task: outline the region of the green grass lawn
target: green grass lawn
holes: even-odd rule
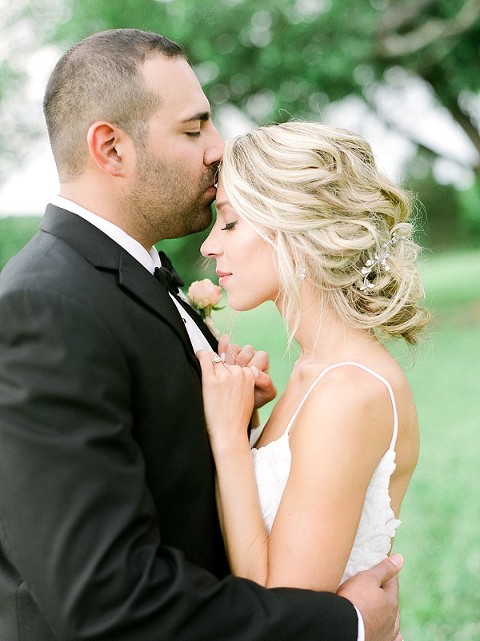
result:
[[[434,317],[431,327],[417,353],[414,364],[408,350],[396,347],[394,351],[406,369],[416,397],[421,429],[421,452],[418,466],[403,505],[401,517],[403,523],[396,538],[395,549],[403,553],[407,561],[401,575],[402,631],[407,641],[474,641],[480,639],[480,251],[427,257],[422,267],[428,305]],[[226,309],[214,316],[218,325],[231,331],[236,343],[251,343],[270,352],[271,372],[279,389],[283,389],[296,354],[285,355],[285,336],[281,320],[273,305],[265,305],[256,310],[237,315]],[[263,420],[272,408],[267,406],[262,413]]]

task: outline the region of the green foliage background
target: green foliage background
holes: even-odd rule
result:
[[[4,58],[0,49],[0,178],[8,174],[8,168],[28,152],[30,138],[42,128],[41,113],[31,118],[8,100],[20,92],[25,64],[32,52],[47,44],[64,48],[98,30],[131,27],[161,32],[183,44],[217,115],[226,104],[236,105],[257,124],[287,120],[291,118],[323,119],[326,110],[352,95],[361,101],[382,125],[410,140],[417,150],[420,162],[410,162],[405,173],[405,185],[417,193],[425,206],[429,232],[425,239],[428,247],[478,246],[480,229],[480,0],[284,0],[158,0],[17,0],[2,7],[3,35],[17,34]],[[379,97],[385,88],[402,98],[402,91],[413,81],[420,82],[432,96],[432,102],[445,111],[470,142],[477,156],[467,159],[426,139],[412,126],[417,114],[414,105],[404,105],[405,114],[384,105]],[[471,187],[459,189],[439,183],[435,169],[439,156],[465,166],[472,178]]]
[[[22,62],[37,48],[49,42],[65,48],[84,36],[106,28],[133,27],[161,32],[184,45],[216,113],[228,102],[236,105],[258,124],[295,118],[321,118],[329,105],[354,94],[387,126],[411,138],[417,149],[417,158],[407,166],[403,182],[418,194],[422,204],[420,243],[428,248],[423,268],[428,304],[434,312],[433,328],[413,362],[410,352],[392,347],[407,370],[416,396],[422,431],[422,447],[419,465],[406,498],[395,548],[407,557],[402,576],[402,630],[407,641],[474,641],[480,638],[480,549],[478,531],[480,516],[478,457],[480,450],[480,255],[480,160],[470,165],[472,184],[462,188],[438,183],[434,167],[440,152],[418,139],[377,102],[379,87],[398,89],[411,78],[420,78],[480,152],[478,95],[480,90],[480,0],[262,0],[122,0],[17,0],[2,7],[2,36],[19,29],[20,36],[6,58],[0,57],[0,179],[28,152],[30,140],[42,129],[40,112],[34,118],[12,107],[11,98],[20,94],[24,77]],[[280,318],[273,306],[266,305],[238,317],[226,309],[218,314],[218,324],[231,331],[235,340],[269,350],[272,361],[272,372],[281,391],[296,353],[285,354],[286,342]],[[206,233],[161,244],[187,282],[212,274],[212,269],[201,262],[198,249]],[[41,210],[36,217],[0,218],[0,267],[28,241],[38,227]]]

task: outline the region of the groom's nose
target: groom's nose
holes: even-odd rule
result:
[[[218,165],[218,164],[222,158],[224,149],[224,143],[222,138],[220,134],[215,127],[211,123],[210,132],[209,143],[205,151],[204,156],[204,162],[205,166],[209,167],[213,165]]]

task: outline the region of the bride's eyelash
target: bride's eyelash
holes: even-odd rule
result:
[[[222,228],[221,229],[222,231],[227,230],[225,231],[231,230],[234,228],[237,223],[237,221],[232,221],[234,222],[226,223],[225,222],[225,226]]]

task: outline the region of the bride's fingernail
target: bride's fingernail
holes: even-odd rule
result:
[[[226,353],[224,352],[220,354],[221,359],[225,362],[226,358]]]
[[[395,565],[399,568],[401,568],[404,564],[404,558],[401,554],[397,553],[395,553],[389,557],[389,560]]]
[[[255,378],[257,378],[259,374],[259,370],[253,365],[250,366],[250,367],[253,373]]]

